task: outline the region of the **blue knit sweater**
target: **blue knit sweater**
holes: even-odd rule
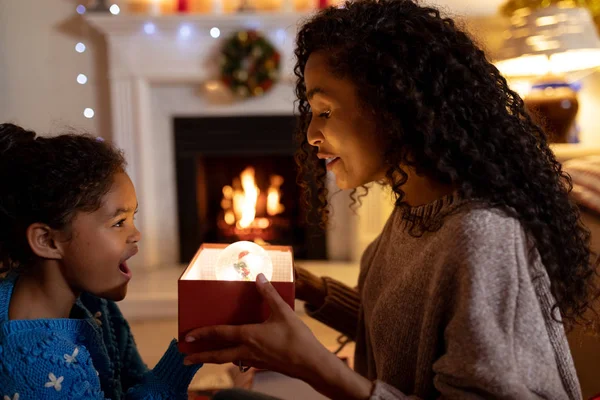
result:
[[[142,361],[137,349],[128,324],[115,303],[86,294],[82,295],[75,305],[69,319],[8,320],[9,303],[17,276],[13,275],[0,280],[0,399],[21,400],[62,399],[145,399],[149,400],[168,399],[187,399],[187,387],[200,366],[187,367],[183,365],[183,357],[174,340],[154,370],[149,370]]]

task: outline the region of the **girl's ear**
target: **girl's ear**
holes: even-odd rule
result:
[[[40,223],[33,223],[27,229],[26,234],[29,245],[34,254],[43,259],[62,259],[63,255],[61,247],[57,242],[58,232],[48,226],[48,225]]]

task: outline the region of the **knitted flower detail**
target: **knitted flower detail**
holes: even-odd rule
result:
[[[61,383],[63,382],[64,378],[62,376],[58,378],[52,373],[49,373],[48,378],[49,376],[50,381],[46,383],[45,382],[45,387],[48,388],[52,388],[52,387],[57,391],[61,391],[62,387]]]
[[[102,326],[102,322],[100,318],[101,318],[102,314],[100,311],[99,311],[94,314],[94,318],[96,322],[99,326]]]
[[[72,355],[66,354],[64,354],[64,358],[67,363],[75,363],[77,362],[76,358],[79,352],[79,351],[78,347],[75,347],[75,348]]]
[[[15,393],[12,398],[7,395],[5,395],[3,396],[3,400],[19,400],[19,393]]]

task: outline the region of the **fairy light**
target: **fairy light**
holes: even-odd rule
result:
[[[84,43],[80,42],[78,42],[75,47],[75,51],[79,53],[84,53],[86,50],[86,45]]]
[[[83,114],[86,118],[90,119],[94,117],[95,113],[93,109],[88,107],[87,109],[86,107],[83,113]]]
[[[116,4],[112,4],[109,9],[110,13],[114,15],[118,15],[120,12],[120,7]]]
[[[188,25],[182,25],[179,29],[179,37],[182,38],[189,38],[191,35],[192,31],[190,26]]]
[[[216,38],[215,39],[219,37],[221,33],[219,28],[215,27],[214,27],[210,30],[210,34],[212,38]]]
[[[82,85],[86,84],[88,80],[87,76],[84,74],[79,74],[77,77],[77,82]]]
[[[155,32],[156,34],[156,28],[155,24],[151,22],[146,22],[148,23],[145,23],[143,28],[145,33],[148,35],[153,35]]]
[[[79,73],[76,78],[76,82],[81,85],[84,85],[88,83],[88,76],[84,73]],[[83,111],[83,116],[88,119],[94,118],[95,114],[94,109],[90,107],[86,107]],[[80,54],[84,53],[87,49],[86,45],[83,41],[79,41],[75,46],[75,51]],[[78,4],[76,8],[76,12],[80,15],[84,15],[87,10],[84,4]],[[82,25],[81,37],[86,37],[86,25],[83,22]]]

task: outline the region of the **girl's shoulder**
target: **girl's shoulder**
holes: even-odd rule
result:
[[[26,327],[13,324],[0,335],[0,347],[2,355],[0,359],[0,388],[10,395],[16,393],[28,398],[61,398],[66,395],[76,398],[102,398],[98,374],[94,367],[91,356],[86,346],[82,344],[66,330],[54,329],[51,324],[46,326],[41,323]]]

